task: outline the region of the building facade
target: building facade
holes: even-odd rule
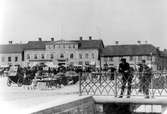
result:
[[[91,38],[90,36],[88,40],[83,40],[81,36],[79,40],[60,40],[54,41],[54,37],[53,39],[52,37],[50,41],[42,41],[42,38],[40,38],[36,41],[29,41],[28,43],[24,44],[12,44],[12,43],[4,45],[0,45],[0,65],[16,65],[18,64],[22,66],[29,66],[27,65],[33,66],[39,63],[43,63],[47,64],[51,66],[66,65],[84,66],[85,65],[94,65],[98,67],[103,67],[106,65],[110,66],[111,65],[118,67],[119,64],[122,57],[126,58],[129,63],[133,65],[140,63],[142,59],[146,60],[146,63],[151,65],[154,70],[166,70],[167,68],[167,52],[166,50],[162,51],[160,50],[156,47],[150,44],[144,44],[122,45],[115,45],[105,46],[105,48],[102,40],[95,40]]]
[[[117,67],[118,67],[121,58],[126,58],[127,62],[131,64],[131,65],[135,65],[141,63],[142,60],[146,60],[146,64],[150,65],[153,69],[154,70],[167,70],[167,55],[164,51],[160,51],[159,49],[154,46],[150,44],[136,44],[132,45],[115,45],[107,46],[103,49],[101,59],[102,66],[109,65],[113,65]]]
[[[48,64],[46,63],[51,63],[55,66],[62,65],[73,65],[77,66],[80,65],[80,66],[84,65],[88,65],[92,64],[93,65],[100,66],[100,54],[103,47],[104,49],[103,41],[101,40],[92,40],[91,36],[90,38],[89,36],[89,40],[83,40],[81,37],[80,40],[62,40],[54,41],[53,39],[50,41],[41,41],[43,40],[35,41],[30,41],[28,42],[24,51],[25,55],[25,62],[27,65],[30,64],[35,64],[41,62]]]
[[[8,65],[22,65],[22,61],[24,61],[24,46],[26,45],[22,44],[11,44],[13,43],[5,45],[0,45],[0,65],[4,66],[5,64],[5,66]]]

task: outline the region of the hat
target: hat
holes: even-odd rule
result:
[[[126,59],[125,58],[121,58],[121,61],[126,61]]]

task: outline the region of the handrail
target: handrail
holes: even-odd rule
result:
[[[122,77],[120,73],[116,72],[114,74],[112,78],[112,75],[110,73],[106,72],[102,72],[98,73],[85,73],[87,74],[82,73],[82,75],[79,80],[80,82],[79,84],[80,88],[79,93],[80,91],[80,95],[104,95],[115,96],[115,97],[119,95],[121,90],[122,82]],[[156,96],[160,97],[161,96],[167,96],[167,72],[151,72],[151,78],[144,77],[147,79],[141,79],[141,74],[143,77],[143,72],[142,74],[139,72],[133,72],[133,76],[131,86],[132,89],[131,96],[143,96],[144,94],[139,92],[140,87],[142,84],[142,87],[147,88],[148,88],[149,94],[152,98]]]

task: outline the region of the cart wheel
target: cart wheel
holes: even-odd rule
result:
[[[11,81],[9,79],[7,82],[7,86],[10,87],[11,85]]]
[[[17,82],[18,87],[21,87],[22,85],[22,80],[20,78]]]

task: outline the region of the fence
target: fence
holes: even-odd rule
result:
[[[98,73],[82,73],[79,80],[79,85],[80,95],[98,95],[113,96],[117,97],[120,93],[121,92],[122,80],[122,75],[116,72],[112,75],[113,74],[105,72],[102,72]],[[141,92],[140,91],[141,85],[144,85],[145,88],[148,87],[149,95],[152,97],[158,96],[157,97],[167,96],[167,73],[165,72],[152,72],[151,74],[151,78],[148,78],[144,79],[145,81],[142,80],[144,75],[138,72],[135,72],[131,75],[133,75],[131,82],[131,96],[141,96],[145,95]],[[127,89],[127,86],[126,87]]]

